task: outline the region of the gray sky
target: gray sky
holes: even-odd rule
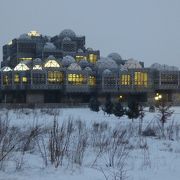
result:
[[[43,34],[46,34],[52,36],[60,33],[64,29],[69,28],[75,31],[77,34],[86,36],[86,46],[96,49],[100,49],[102,56],[106,56],[111,52],[117,52],[124,58],[128,58],[132,57],[138,60],[144,61],[146,66],[156,62],[163,64],[174,65],[180,67],[180,0],[28,0],[0,0],[0,48],[2,49],[2,45],[8,42],[12,39],[19,36],[20,34],[29,32],[31,30],[37,30]],[[2,60],[2,51],[1,49],[0,57]]]

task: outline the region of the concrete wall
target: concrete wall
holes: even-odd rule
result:
[[[26,103],[31,103],[29,104],[33,103],[37,103],[35,104],[40,103],[44,103],[44,93],[37,92],[39,93],[35,92],[27,92],[26,97]]]

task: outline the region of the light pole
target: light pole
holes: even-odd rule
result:
[[[162,96],[162,95],[158,93],[156,93],[156,96],[154,98],[157,103],[156,104],[158,107],[160,100],[161,102]]]

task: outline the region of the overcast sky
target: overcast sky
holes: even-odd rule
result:
[[[133,57],[135,59],[144,61],[146,66],[156,62],[163,64],[174,65],[180,67],[180,0],[0,0],[0,48],[12,39],[19,36],[21,34],[29,32],[31,30],[38,30],[40,33],[52,36],[60,33],[64,29],[69,28],[75,31],[79,35],[86,35],[86,47],[92,47],[92,48],[101,50],[101,56],[106,56],[111,52],[118,52],[124,59]],[[2,50],[0,51],[0,57],[2,60]]]

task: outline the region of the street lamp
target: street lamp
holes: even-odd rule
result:
[[[157,95],[153,98],[157,101],[158,101],[162,99],[162,95],[158,93],[155,94]]]

